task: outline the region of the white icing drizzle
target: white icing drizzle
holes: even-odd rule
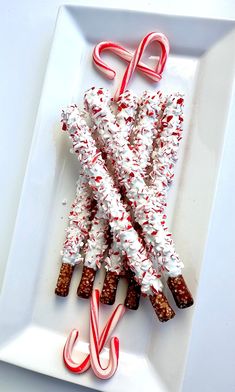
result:
[[[152,294],[162,289],[162,284],[157,275],[157,272],[153,269],[151,261],[147,257],[145,250],[141,244],[137,234],[130,222],[130,216],[121,202],[120,195],[115,187],[112,179],[106,170],[104,162],[101,156],[101,152],[96,147],[95,142],[92,138],[87,125],[83,118],[81,117],[76,105],[69,106],[67,111],[62,113],[62,118],[67,128],[67,130],[72,140],[74,150],[79,159],[82,163],[86,178],[93,192],[95,197],[102,207],[105,216],[109,221],[114,240],[120,252],[124,251],[128,258],[128,262],[130,267],[134,272],[137,280],[141,286],[142,292],[146,294]]]

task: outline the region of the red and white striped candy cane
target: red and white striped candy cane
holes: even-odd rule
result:
[[[139,62],[144,51],[149,44],[155,41],[157,41],[160,45],[162,53],[156,68],[156,73],[161,74],[164,68],[169,52],[169,42],[165,35],[161,33],[152,32],[147,35],[143,38],[135,52],[134,55],[125,72],[120,86],[117,90],[114,96],[114,100],[117,100],[118,98],[126,89],[130,79]]]
[[[110,341],[110,345],[109,362],[106,368],[102,368],[99,355],[100,349],[99,326],[99,290],[94,290],[91,298],[90,321],[90,354],[91,366],[94,372],[97,377],[103,379],[107,379],[112,377],[116,371],[118,366],[119,352],[119,339],[116,337],[112,337]],[[123,311],[124,314],[124,308]]]
[[[93,51],[93,60],[96,67],[106,76],[110,79],[114,79],[116,75],[116,72],[102,60],[100,56],[103,51],[108,50],[115,54],[119,57],[129,62],[133,59],[133,53],[129,51],[122,46],[113,42],[109,41],[104,41],[96,45]],[[156,82],[161,79],[161,75],[154,70],[150,68],[142,62],[137,63],[137,69],[154,81]],[[161,70],[163,71],[164,66]]]
[[[63,359],[66,367],[72,372],[81,374],[88,370],[91,365],[90,353],[88,354],[81,364],[76,363],[72,358],[72,353],[73,349],[78,337],[79,333],[78,329],[73,329],[70,333],[65,344],[63,352]],[[99,352],[103,349],[104,345],[109,338],[119,321],[122,317],[125,312],[125,305],[119,304],[115,309],[110,317],[107,322],[103,330],[99,339],[99,346],[98,350]],[[98,298],[99,303],[99,291],[94,289],[92,296],[95,296],[95,302]]]

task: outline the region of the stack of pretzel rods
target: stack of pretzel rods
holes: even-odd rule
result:
[[[160,265],[165,272],[168,278],[168,285],[176,300],[177,305],[181,308],[192,305],[192,297],[182,276],[182,269],[183,265],[175,251],[174,243],[166,226],[164,218],[165,212],[157,197],[149,190],[144,180],[138,160],[124,138],[122,138],[122,133],[118,134],[118,127],[107,104],[110,99],[109,91],[100,89],[98,94],[96,89],[92,88],[85,95],[85,101],[91,117],[96,124],[105,146],[107,155],[113,160],[113,164],[115,168],[117,177],[125,188],[126,194],[131,204],[135,219],[141,227],[148,250],[151,254],[153,260]],[[182,104],[182,96],[176,102],[176,106]],[[168,116],[166,121],[171,121],[172,117]]]
[[[111,111],[113,103],[107,90],[91,88],[85,95],[85,107],[92,123],[92,132],[87,124],[81,111],[73,104],[63,114],[63,129],[68,131],[73,143],[73,148],[83,166],[82,185],[85,190],[80,207],[75,205],[81,201],[77,197],[71,212],[73,217],[73,209],[83,211],[82,220],[71,220],[68,230],[63,253],[63,261],[56,289],[58,295],[67,295],[74,266],[81,261],[80,250],[86,240],[84,265],[81,281],[78,290],[78,295],[87,299],[91,294],[96,270],[103,258],[108,245],[108,226],[111,230],[112,241],[106,261],[106,275],[100,302],[110,304],[114,302],[119,277],[125,269],[129,280],[129,285],[125,305],[133,310],[137,308],[141,289],[143,295],[149,295],[151,302],[160,321],[166,321],[173,317],[174,313],[162,291],[161,274],[165,275],[169,287],[179,308],[183,308],[193,305],[193,300],[181,273],[183,265],[175,251],[174,244],[165,224],[166,216],[165,212],[167,192],[172,179],[182,130],[182,116],[183,98],[178,93],[164,98],[161,93],[153,95],[145,92],[139,102],[135,96],[129,92],[122,94],[136,66],[148,76],[159,80],[164,67],[168,52],[164,48],[164,35],[159,41],[162,51],[162,55],[155,73],[139,62],[144,47],[156,38],[156,33],[150,33],[141,42],[132,59],[125,49],[112,43],[102,43],[97,46],[94,55],[111,45],[113,52],[130,61],[120,87],[115,95],[117,103],[117,116]],[[98,59],[95,64],[111,76],[113,71]],[[113,166],[112,177],[107,169]],[[98,202],[94,208],[93,198]],[[105,162],[101,156],[102,151]]]
[[[104,258],[104,254],[107,247],[107,234],[109,222],[105,219],[102,219],[102,211],[100,211],[100,219],[92,222],[91,232],[92,234],[93,226],[98,227],[100,222],[100,229],[97,235],[90,236],[88,242],[88,252],[86,253],[82,276],[78,290],[78,295],[84,298],[88,298],[91,294],[96,271],[96,265]],[[114,287],[117,286],[119,275],[123,270],[121,261],[122,256],[116,246],[115,242],[112,242],[109,251],[108,259],[110,268],[108,278],[105,282],[109,281],[110,283],[102,293],[101,302],[110,304],[114,303],[115,295]],[[137,104],[136,99],[129,100],[131,94],[127,93],[120,97],[118,104],[118,114],[116,118],[119,124],[123,137],[127,138],[132,128],[136,110],[137,108]],[[94,254],[93,263],[91,263],[91,250]],[[93,132],[98,138],[99,143],[99,136],[93,129]],[[95,249],[99,249],[99,254],[95,254]],[[124,121],[128,114],[128,122]],[[101,208],[99,207],[97,213],[97,215]],[[117,183],[114,184],[118,187]]]
[[[71,105],[62,115],[63,123],[66,127],[72,142],[73,148],[79,159],[82,163],[86,179],[93,192],[94,197],[102,208],[104,216],[109,220],[109,224],[113,235],[113,241],[115,241],[120,252],[126,254],[130,269],[134,272],[136,281],[141,285],[142,294],[149,295],[153,306],[158,317],[162,321],[166,321],[173,317],[174,313],[162,291],[162,284],[157,271],[153,268],[153,264],[149,258],[147,253],[136,231],[131,223],[131,216],[126,210],[121,199],[121,195],[116,188],[112,179],[108,172],[101,154],[97,147],[87,124],[81,115],[76,105]]]
[[[107,247],[108,237],[107,233],[108,229],[108,221],[103,219],[98,207],[95,213],[91,214],[89,209],[92,204],[91,190],[89,190],[82,171],[81,173],[81,188],[77,188],[77,196],[72,206],[70,214],[70,224],[67,230],[67,236],[62,253],[63,257],[63,261],[56,287],[56,294],[62,296],[68,295],[70,282],[75,264],[79,264],[82,259],[80,253],[80,249],[83,245],[83,239],[88,238],[84,249],[85,255],[82,277],[78,289],[78,296],[85,298],[90,298],[97,267],[100,267],[100,262],[104,256],[105,251]],[[114,242],[112,242],[106,264],[108,271],[107,278],[105,281],[106,288],[102,291],[101,302],[111,304],[113,304],[115,300],[116,289],[120,275],[123,271],[123,267],[121,262],[122,256],[116,247]],[[134,123],[135,113],[137,109],[137,102],[134,96],[127,92],[121,96],[118,102],[118,110],[117,119],[124,135],[128,138]],[[130,282],[127,295],[126,304],[130,309],[136,309],[138,306],[138,300],[140,292],[129,271],[128,275]],[[85,205],[84,201],[83,192],[89,195],[89,204]],[[76,210],[76,219],[81,214],[79,223],[74,218],[75,215],[74,210]],[[132,112],[133,117],[130,116],[130,107],[132,105]],[[90,216],[94,216],[92,223]],[[86,230],[83,228],[86,222]],[[131,295],[132,301],[128,301]]]

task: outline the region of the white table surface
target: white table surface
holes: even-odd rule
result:
[[[1,171],[8,170],[8,177],[1,176],[0,208],[1,224],[0,247],[1,251],[0,268],[0,283],[9,249],[9,240],[14,224],[25,169],[38,105],[58,8],[62,4],[61,0],[20,0],[5,1],[0,0],[1,17],[0,38],[1,57],[0,62],[0,72],[1,148],[8,151],[10,155],[0,153],[0,163]],[[210,275],[209,270],[213,266],[218,272],[218,279],[211,285],[206,298],[198,297],[196,306],[204,317],[196,317],[200,313],[196,312],[192,338],[193,342],[189,354],[193,368],[187,366],[183,392],[228,392],[235,391],[235,341],[234,337],[235,325],[234,311],[235,307],[233,284],[235,280],[235,248],[234,244],[235,222],[235,153],[235,119],[227,138],[215,205],[215,212],[212,223],[206,260],[201,276],[200,285],[206,286]],[[154,0],[144,2],[123,0],[115,1],[95,1],[89,0],[82,3],[99,5],[122,6],[135,9],[143,7],[164,13],[214,17],[235,19],[235,0],[186,1]],[[62,392],[83,391],[87,389],[0,362],[0,391],[6,392],[51,391]],[[205,351],[211,352],[211,361],[204,364],[203,355]],[[71,1],[63,3],[76,4],[83,2]],[[224,271],[221,270],[221,264],[225,265]],[[230,271],[225,270],[228,265]],[[223,307],[217,305],[223,303]]]

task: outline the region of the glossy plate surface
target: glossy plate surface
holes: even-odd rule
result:
[[[119,368],[115,376],[109,381],[97,380],[91,371],[81,376],[70,374],[64,367],[62,361],[62,347],[71,328],[78,328],[81,333],[77,349],[77,358],[88,351],[88,332],[89,302],[77,299],[76,290],[80,275],[80,268],[74,275],[69,297],[62,299],[53,295],[60,264],[60,251],[65,235],[66,219],[75,190],[75,182],[79,176],[79,167],[76,158],[69,153],[69,143],[66,137],[60,130],[60,111],[66,105],[73,102],[81,104],[84,91],[93,85],[108,87],[114,92],[119,78],[113,83],[105,79],[94,69],[91,59],[92,50],[95,44],[103,40],[114,40],[133,50],[144,35],[151,31],[162,31],[167,35],[171,44],[171,53],[162,80],[156,87],[166,92],[180,91],[185,94],[185,118],[184,137],[176,170],[175,182],[169,194],[168,223],[174,235],[177,251],[185,264],[184,274],[195,298],[205,251],[225,135],[229,108],[232,103],[232,83],[234,76],[235,53],[231,52],[235,36],[235,26],[233,22],[126,11],[69,6],[60,9],[35,127],[35,132],[28,164],[4,279],[0,293],[0,359],[27,368],[72,382],[104,391],[127,391],[132,390],[180,391],[189,347],[195,307],[182,311],[176,309],[176,318],[166,324],[161,324],[155,319],[149,301],[143,298],[138,312],[127,312],[117,330],[121,345]],[[147,88],[155,88],[143,77],[137,73],[129,85],[137,94]],[[107,60],[122,75],[126,65],[113,56],[105,54]],[[157,54],[156,47],[152,45],[146,55],[145,61],[153,65]],[[121,281],[117,301],[124,301],[125,283]],[[101,270],[96,279],[95,287],[102,287],[103,275]],[[102,306],[104,322],[112,308]],[[171,295],[167,293],[169,300],[173,303]],[[107,357],[107,348],[102,356]]]

